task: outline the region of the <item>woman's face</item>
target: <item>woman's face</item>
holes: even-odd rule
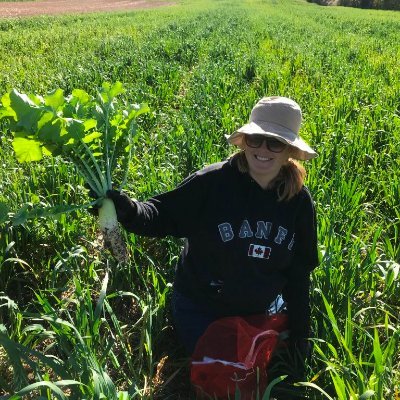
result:
[[[268,137],[269,145],[264,139],[260,147],[251,147],[257,145],[257,138],[259,142],[261,139],[260,135],[250,135],[253,136],[258,136],[251,143],[249,139],[247,144],[245,134],[243,140],[244,150],[249,169],[250,176],[252,176],[261,186],[266,187],[270,181],[277,176],[282,166],[287,163],[290,156],[290,146],[279,143]]]

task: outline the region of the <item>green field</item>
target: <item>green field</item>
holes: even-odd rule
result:
[[[317,206],[321,263],[312,276],[312,326],[315,336],[313,357],[308,367],[307,382],[293,388],[305,399],[400,399],[400,62],[400,14],[396,12],[320,6],[300,0],[184,0],[173,6],[137,12],[0,20],[0,95],[14,88],[24,92],[43,94],[58,87],[68,94],[77,87],[92,93],[104,82],[122,81],[127,89],[125,97],[129,102],[147,102],[152,112],[142,117],[126,190],[132,197],[143,199],[172,188],[192,171],[233,154],[223,137],[245,122],[255,101],[266,94],[293,97],[304,109],[303,137],[318,151],[319,157],[305,164],[308,172],[307,182]],[[0,399],[18,399],[28,392],[36,399],[194,399],[188,383],[188,369],[172,329],[169,306],[174,267],[182,242],[172,239],[154,239],[125,235],[134,256],[131,268],[120,268],[96,240],[96,221],[88,212],[76,212],[53,219],[40,219],[15,227],[6,221],[0,227]],[[88,199],[84,184],[70,164],[49,157],[34,165],[18,164],[13,154],[10,135],[3,124],[0,128],[0,201],[14,213],[27,203],[47,205],[86,203]]]

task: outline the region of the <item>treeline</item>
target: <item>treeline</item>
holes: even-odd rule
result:
[[[377,9],[396,10],[400,10],[400,0],[335,0],[307,0],[307,1],[324,5],[330,5],[334,4],[334,5],[354,7],[369,9]]]

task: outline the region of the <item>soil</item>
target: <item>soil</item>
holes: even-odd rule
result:
[[[53,15],[77,13],[104,12],[115,11],[126,11],[130,10],[150,8],[173,5],[174,3],[165,1],[149,0],[41,0],[37,1],[9,2],[0,2],[0,18],[4,18],[25,17],[39,15]]]

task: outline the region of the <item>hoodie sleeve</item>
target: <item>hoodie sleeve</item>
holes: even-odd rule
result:
[[[136,213],[125,226],[128,231],[145,236],[158,237],[163,237],[169,235],[177,237],[187,237],[192,232],[196,230],[201,219],[201,210],[204,205],[204,201],[206,194],[206,185],[203,184],[204,176],[195,173],[186,179],[173,190],[163,193],[143,202],[135,201]]]
[[[305,195],[299,209],[298,216],[296,223],[295,246],[295,254],[294,261],[291,267],[286,271],[287,283],[283,291],[283,296],[287,303],[289,326],[292,341],[309,337],[310,333],[310,276],[312,271],[318,264],[317,227],[314,203],[308,191],[304,190]]]

